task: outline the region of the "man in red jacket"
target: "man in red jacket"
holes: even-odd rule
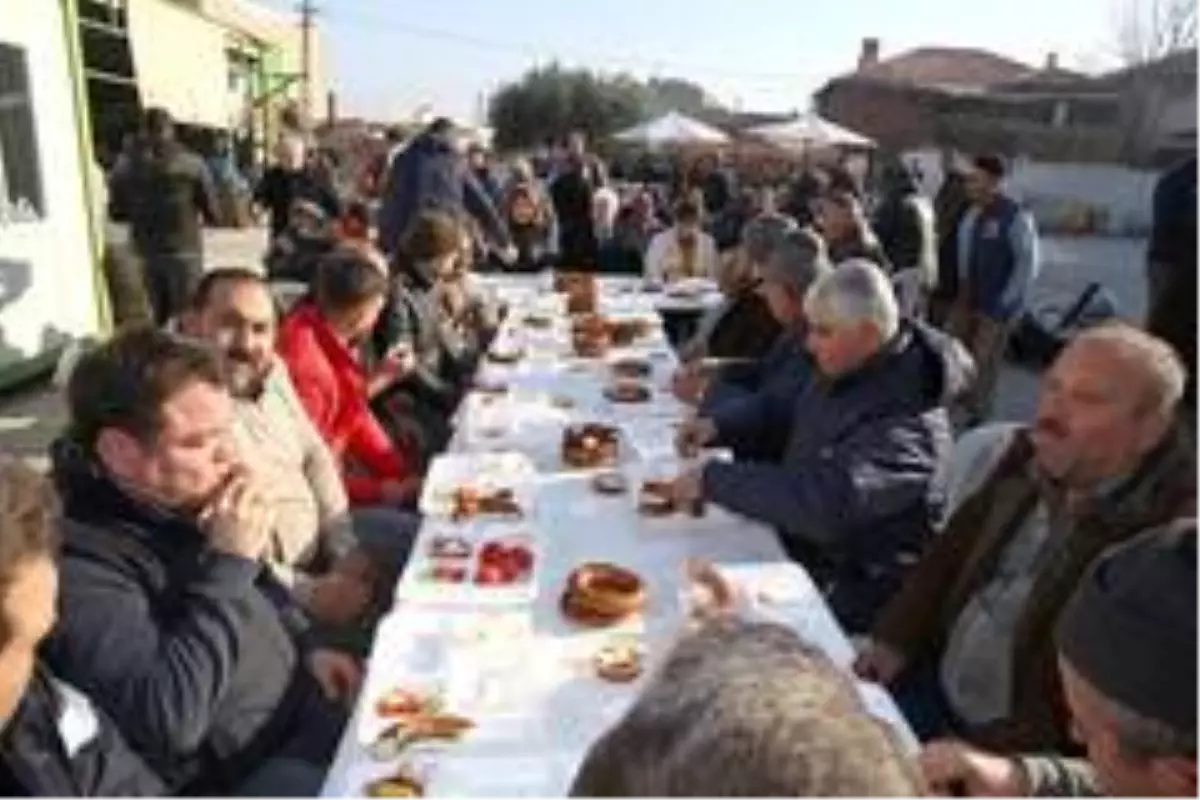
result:
[[[280,327],[278,352],[286,364],[301,401],[316,427],[341,463],[347,492],[352,504],[411,506],[419,492],[421,482],[414,455],[391,440],[368,407],[371,390],[401,378],[413,365],[397,358],[385,363],[380,373],[369,375],[360,361],[357,347],[371,332],[384,303],[387,290],[386,266],[376,252],[364,245],[346,245],[322,259],[312,284],[311,298],[297,306]]]

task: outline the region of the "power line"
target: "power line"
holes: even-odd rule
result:
[[[483,50],[521,54],[538,61],[546,60],[546,47],[529,42],[508,41],[406,23],[390,18],[367,14],[345,14],[340,8],[336,16],[336,21],[364,28],[381,29],[418,38],[442,41]],[[701,72],[720,78],[768,82],[803,82],[802,73],[763,73],[731,71],[726,66],[668,61],[660,58],[649,58],[626,54],[586,53],[590,60],[609,65],[619,64],[639,66],[647,69],[653,74]]]

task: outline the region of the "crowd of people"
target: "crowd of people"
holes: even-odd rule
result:
[[[687,564],[696,629],[684,632],[629,713],[593,745],[573,781],[574,795],[1196,794],[1196,475],[1189,370],[1178,345],[1128,323],[1099,324],[1073,338],[1042,377],[1036,417],[1019,424],[990,421],[989,403],[1005,344],[1040,267],[1033,218],[1003,192],[1004,162],[984,154],[933,203],[923,198],[903,162],[889,165],[875,201],[846,173],[806,169],[785,192],[764,191],[745,204],[722,163],[678,188],[671,212],[647,186],[616,187],[578,134],[546,180],[525,160],[504,173],[439,119],[382,165],[378,209],[341,197],[311,169],[302,138],[286,138],[255,194],[271,214],[272,243],[263,265],[201,269],[200,221],[215,212],[204,165],[174,141],[168,116],[151,110],[133,156],[114,177],[113,203],[130,221],[156,323],[128,325],[81,356],[65,386],[70,423],[53,446],[49,477],[14,462],[0,463],[0,784],[7,795],[316,795],[355,701],[364,659],[421,522],[416,508],[426,464],[449,443],[452,417],[505,313],[475,281],[477,271],[564,269],[641,275],[650,289],[701,277],[715,280],[725,298],[682,340],[671,392],[695,411],[676,433],[681,456],[726,446],[734,457],[689,469],[670,483],[677,504],[713,503],[775,530],[791,558],[803,565],[858,648],[853,674],[889,689],[923,748],[918,758],[866,710],[850,676],[729,586],[712,565]],[[1160,277],[1187,266],[1186,242],[1152,247]],[[297,295],[281,303],[282,280],[301,285]]]

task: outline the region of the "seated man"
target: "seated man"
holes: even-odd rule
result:
[[[1196,519],[1184,519],[1145,534],[1109,553],[1089,571],[1056,625],[1058,661],[1067,706],[1079,742],[1087,748],[1087,760],[1045,756],[1008,757],[988,754],[956,741],[937,741],[925,749],[920,762],[933,791],[980,796],[1094,796],[1101,792],[1113,796],[1196,796],[1197,592]]]
[[[706,314],[699,322],[697,334],[681,349],[680,360],[686,363],[706,358],[759,360],[782,332],[779,321],[770,313],[770,307],[757,289],[763,267],[780,246],[788,232],[796,226],[784,216],[764,216],[753,218],[744,228],[739,246],[720,264],[717,280],[724,299],[720,305]]]
[[[811,284],[830,269],[820,238],[806,230],[794,230],[786,234],[760,263],[760,279],[759,292],[782,331],[762,357],[745,364],[724,365],[713,374],[700,363],[686,364],[673,378],[673,393],[681,402],[698,407],[700,416],[711,415],[724,406],[752,400],[756,395],[771,394],[797,395],[811,373],[811,366],[803,344],[806,334],[803,311],[804,297]]]
[[[587,797],[716,796],[772,797],[913,796],[922,793],[921,776],[888,728],[868,714],[852,681],[823,654],[802,642],[792,631],[775,624],[714,619],[681,640],[625,717],[593,744],[574,780],[570,795]]]
[[[680,429],[680,445],[685,454],[707,444],[776,437],[789,430],[780,462],[713,462],[683,475],[674,483],[678,502],[707,500],[778,529],[792,555],[809,569],[842,625],[854,633],[868,628],[880,607],[890,598],[923,548],[934,516],[940,509],[940,478],[953,441],[945,404],[971,380],[970,360],[958,343],[922,325],[901,321],[888,277],[871,262],[849,260],[813,284],[806,296],[807,344],[818,372],[798,396],[773,398],[761,414],[718,427],[721,416],[698,418]]]
[[[694,199],[684,199],[676,205],[674,226],[657,234],[650,242],[646,252],[644,278],[648,284],[662,285],[692,278],[716,278],[718,256],[714,240],[702,229],[702,209]]]
[[[412,361],[384,359],[380,371],[368,376],[358,352],[369,337],[384,306],[388,287],[385,263],[370,247],[344,245],[322,259],[314,279],[310,300],[300,303],[285,319],[279,332],[277,348],[306,412],[339,462],[351,504],[402,506],[414,504],[420,488],[417,459],[411,448],[392,441],[369,406],[370,398],[413,371]]]
[[[157,330],[145,329],[123,333],[82,357],[68,386],[69,430],[52,448],[54,478],[65,507],[59,623],[44,649],[50,669],[88,694],[111,716],[129,742],[175,793],[252,794],[270,789],[290,796],[317,792],[339,738],[360,675],[357,663],[344,653],[306,648],[302,639],[304,614],[290,602],[289,592],[260,564],[273,526],[273,511],[250,468],[237,460],[232,444],[233,406],[219,359],[207,349]]]
[[[0,684],[0,792],[5,796],[158,796],[164,793],[163,783],[127,745],[112,722],[79,691],[56,679],[38,659],[36,649],[55,623],[58,572],[55,565],[57,500],[48,481],[27,467],[11,462],[0,465],[0,672],[4,677]]]
[[[360,620],[375,597],[390,606],[391,594],[419,524],[417,517],[384,507],[349,510],[338,464],[308,417],[282,364],[273,351],[277,325],[271,294],[264,277],[245,269],[221,269],[208,272],[197,288],[188,322],[192,332],[218,349],[225,358],[234,405],[236,442],[241,460],[252,465],[261,477],[276,515],[267,555],[268,563],[312,617],[329,625],[344,626]]]
[[[957,446],[949,471],[946,523],[898,593],[879,616],[857,666],[863,675],[890,685],[919,738],[956,734],[983,745],[1005,750],[1066,750],[1071,744],[1051,634],[1057,616],[1086,569],[1104,549],[1150,527],[1193,512],[1196,497],[1195,452],[1173,424],[1174,410],[1184,388],[1184,370],[1169,345],[1125,324],[1089,328],[1066,347],[1044,378],[1034,426],[991,425],[969,433]]]

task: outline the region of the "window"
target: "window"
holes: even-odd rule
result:
[[[34,122],[27,59],[23,49],[0,42],[0,226],[34,221],[45,215],[43,188]]]

